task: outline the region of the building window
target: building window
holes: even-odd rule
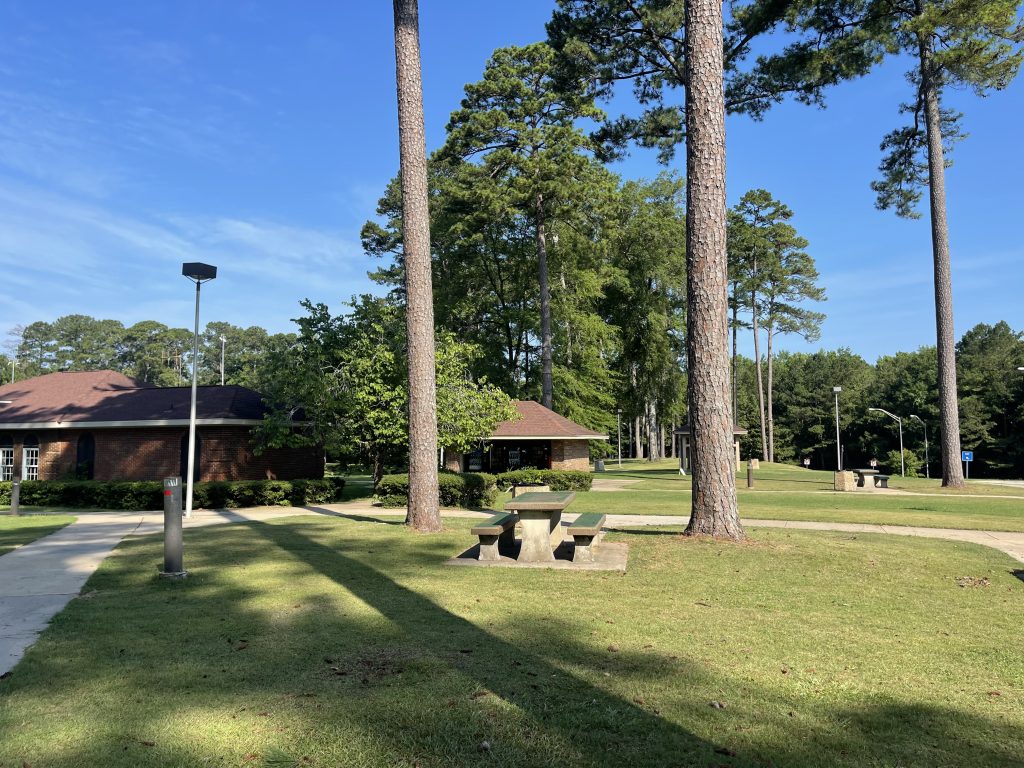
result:
[[[14,464],[14,446],[12,438],[8,436],[0,437],[0,481],[9,481],[13,480]]]
[[[79,479],[83,479],[90,480],[94,479],[95,463],[95,441],[94,436],[90,433],[83,433],[79,438],[77,446],[76,474]]]
[[[39,480],[39,442],[37,437],[29,435],[25,438],[23,446],[22,477],[23,480]]]

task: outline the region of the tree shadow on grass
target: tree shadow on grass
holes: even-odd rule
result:
[[[616,580],[588,573],[534,572],[521,574],[465,569],[456,594],[439,592],[448,573],[440,565],[453,537],[420,537],[404,531],[327,517],[196,530],[187,550],[195,576],[184,583],[166,583],[139,574],[158,560],[158,538],[130,540],[89,582],[98,596],[73,602],[11,678],[0,684],[0,763],[72,766],[312,765],[531,766],[855,766],[1016,765],[1023,736],[1012,725],[948,708],[868,698],[864,705],[834,705],[796,689],[761,688],[743,675],[726,676],[691,658],[671,656],[638,642],[613,650],[589,638],[588,631],[616,615]],[[577,614],[572,598],[601,590],[609,593],[598,617]],[[550,589],[550,606],[529,613],[513,599],[518,587],[526,600]],[[66,719],[82,727],[78,738],[51,738]],[[13,752],[11,743],[33,726],[31,749]],[[396,581],[422,568],[416,590]],[[227,745],[217,737],[232,725],[242,731]],[[693,654],[716,654],[714,638]],[[203,722],[191,740],[181,737],[196,720]],[[729,702],[726,710],[709,708],[711,697]],[[302,585],[294,600],[285,593],[289,585]],[[713,742],[693,732],[715,733]]]

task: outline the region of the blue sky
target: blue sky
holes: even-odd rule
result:
[[[180,272],[181,261],[202,260],[218,265],[221,277],[204,292],[204,318],[287,331],[303,297],[339,308],[345,298],[372,289],[365,272],[375,266],[359,248],[358,231],[398,164],[391,4],[314,1],[295,4],[206,0],[0,2],[0,334],[15,325],[77,312],[131,323],[147,318],[186,328],[191,322],[191,292]],[[728,122],[730,203],[752,187],[765,187],[796,211],[795,226],[809,239],[829,296],[820,343],[785,340],[781,346],[794,350],[847,346],[868,359],[933,342],[934,328],[928,220],[907,221],[874,209],[871,189],[883,134],[898,124],[897,108],[909,91],[896,61],[870,77],[832,90],[825,111],[794,105],[779,106],[760,124],[738,116]],[[1020,181],[1024,173],[1019,127],[1024,118],[1024,80],[985,100],[955,92],[950,103],[964,111],[969,139],[957,147],[948,177],[957,335],[979,322],[1005,321],[1024,330]],[[420,0],[428,144],[436,148],[466,82],[477,80],[492,49],[542,39],[552,1],[522,0],[514,5],[452,0]],[[651,176],[660,170],[653,155],[637,149],[615,169],[628,177]]]

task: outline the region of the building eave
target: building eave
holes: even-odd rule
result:
[[[184,427],[189,427],[189,419],[178,419],[129,420],[119,421],[62,421],[42,422],[0,423],[0,432],[7,430],[48,430],[71,429],[104,429],[127,428]],[[256,426],[262,423],[262,419],[238,419],[222,418],[220,419],[197,419],[196,423],[198,427],[211,426],[244,426],[249,427]]]
[[[488,442],[501,441],[520,441],[543,440],[609,440],[608,435],[531,435],[529,436],[490,436],[483,439]]]

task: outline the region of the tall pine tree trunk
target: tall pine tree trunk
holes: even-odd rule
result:
[[[427,169],[423,112],[417,0],[394,0],[395,45],[402,198],[403,250],[404,254],[409,368],[409,490],[407,524],[420,531],[441,531],[437,469],[436,382]]]
[[[774,462],[774,431],[773,408],[773,326],[770,322],[767,327],[767,385],[766,390],[767,398],[767,429],[768,439],[767,462]]]
[[[934,268],[934,283],[937,337],[938,383],[943,486],[957,488],[964,486],[961,458],[960,427],[959,423],[950,255],[944,177],[945,169],[938,87],[933,68],[933,46],[931,38],[925,35],[919,35],[919,47],[922,96],[924,100],[929,172],[930,209]],[[923,3],[917,0],[918,13],[923,12]]]
[[[640,459],[645,458],[641,420],[639,416],[634,419],[635,447],[635,458]]]
[[[647,423],[646,427],[648,436],[649,449],[648,454],[648,460],[653,462],[661,459],[660,430],[657,421],[657,407],[655,402],[652,401],[647,404]]]
[[[553,409],[552,338],[549,275],[546,236],[546,224],[542,196],[537,195],[535,199],[536,233],[540,295],[542,374],[542,404],[549,409]]]
[[[754,346],[756,382],[758,399],[758,412],[761,437],[762,459],[768,462],[768,444],[765,413],[765,398],[762,367],[760,351],[760,342],[758,316],[758,309],[756,299],[756,291],[751,291],[752,323]],[[756,274],[756,260],[754,269]]]
[[[725,172],[726,168],[725,117],[723,82],[723,21],[721,0],[690,0],[685,4],[686,148],[686,213],[688,398],[692,446],[692,511],[686,534],[742,539],[744,535],[737,510],[729,368],[728,334]]]

